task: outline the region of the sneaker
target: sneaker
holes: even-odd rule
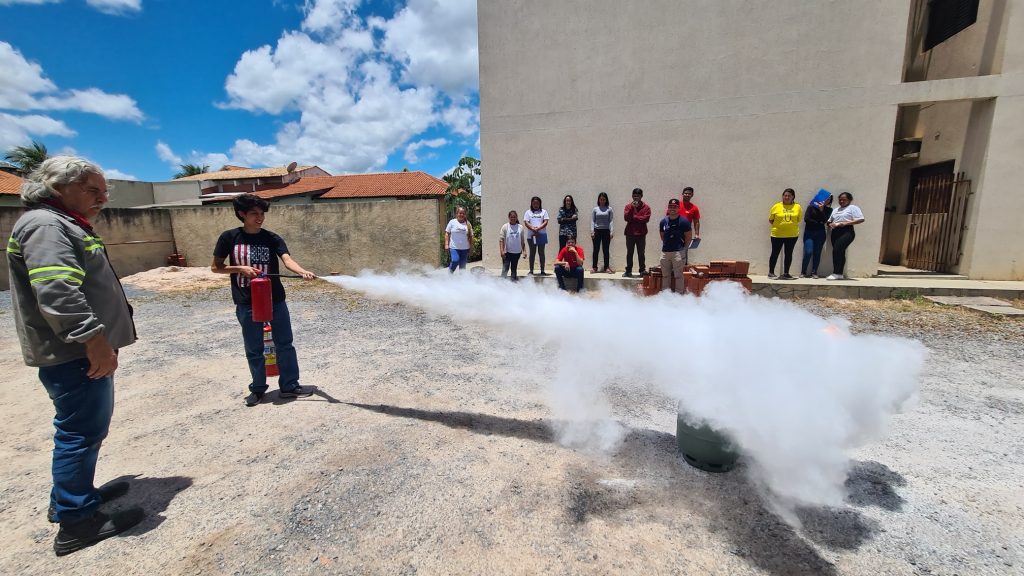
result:
[[[120,481],[107,484],[97,489],[98,495],[103,503],[111,501],[127,493],[130,487],[128,481]],[[51,523],[57,523],[55,507],[51,503],[47,511],[47,520]]]
[[[61,522],[59,530],[54,540],[53,547],[57,556],[63,556],[97,543],[103,540],[121,533],[137,525],[145,516],[145,512],[140,508],[132,508],[108,515],[99,511],[91,517],[77,522]]]
[[[812,273],[810,276],[811,279],[819,279],[819,277],[816,273]]]
[[[280,398],[291,398],[308,397],[313,395],[313,389],[310,387],[303,387],[301,385],[289,390],[282,390],[278,393]]]
[[[248,408],[259,404],[264,396],[264,392],[251,392],[245,399],[245,404]]]
[[[622,277],[627,278],[631,278],[633,277],[630,271],[626,270],[622,275]]]
[[[549,276],[552,274],[545,272],[547,271],[542,271],[538,274],[541,276]]]
[[[812,276],[808,274],[804,273],[800,273],[800,278],[811,278]]]
[[[836,274],[832,274],[827,277],[826,276],[826,280],[832,281],[837,280],[841,280],[844,278],[840,275]]]
[[[597,268],[591,268],[590,272],[591,274],[595,274],[599,272],[598,271]]]
[[[770,272],[767,277],[769,279],[777,279],[778,277],[774,272]]]
[[[611,268],[605,268],[604,273],[610,274],[614,274],[615,272],[615,270]]]
[[[794,277],[787,273],[780,275],[779,279],[784,280],[792,280],[795,278]]]

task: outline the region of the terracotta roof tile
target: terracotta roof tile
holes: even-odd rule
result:
[[[268,200],[311,193],[316,194],[321,199],[436,196],[443,196],[448,185],[444,181],[422,172],[379,173],[322,177],[305,177],[284,186],[277,185],[272,189],[256,190],[255,195]],[[217,199],[217,201],[229,200],[230,198]]]
[[[20,194],[20,189],[23,181],[20,177],[6,172],[0,171],[0,194],[15,195]]]
[[[223,170],[215,172],[211,172],[178,178],[176,181],[231,180],[236,180],[254,178],[261,178],[283,176],[288,174],[287,167],[251,168],[244,168],[232,166],[225,166]],[[294,171],[299,171],[316,167],[314,166],[299,166]]]

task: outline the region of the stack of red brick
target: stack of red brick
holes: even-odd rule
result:
[[[728,281],[740,283],[748,293],[752,291],[752,283],[747,275],[749,271],[749,261],[713,261],[706,265],[689,265],[684,272],[684,290],[677,290],[675,283],[675,277],[671,279],[670,289],[677,292],[692,294],[699,297],[710,282],[719,281]],[[652,267],[639,288],[640,294],[650,296],[662,291],[664,278],[662,271],[659,267]]]
[[[684,279],[687,293],[700,296],[710,282],[719,281],[730,281],[740,283],[748,293],[752,291],[752,283],[748,276],[749,268],[749,261],[712,261],[707,265],[698,265],[690,266],[688,270],[684,271]]]

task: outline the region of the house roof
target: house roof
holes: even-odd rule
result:
[[[11,195],[16,195],[20,194],[20,190],[23,180],[23,179],[16,175],[1,171],[0,172],[0,194]]]
[[[444,196],[448,184],[440,179],[419,171],[415,172],[379,173],[321,177],[304,177],[286,185],[253,192],[257,196],[269,200],[310,193],[317,194],[320,199],[393,197]]]
[[[274,177],[283,176],[289,173],[286,167],[248,168],[233,166],[225,166],[219,171],[206,173],[183,177],[175,180],[178,181],[200,181],[233,180]],[[299,166],[295,168],[296,172],[317,167],[315,166]]]

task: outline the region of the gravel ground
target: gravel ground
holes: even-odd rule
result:
[[[247,373],[227,287],[172,291],[129,287],[142,340],[122,352],[115,420],[102,452],[97,481],[134,476],[131,493],[108,506],[143,505],[150,517],[127,534],[58,560],[50,550],[55,528],[46,523],[52,408],[33,371],[21,363],[7,293],[0,293],[0,364],[11,381],[0,390],[5,442],[0,449],[0,529],[7,543],[0,551],[0,574],[638,574],[819,575],[844,574],[1021,574],[1024,568],[1024,393],[1020,378],[1024,321],[993,319],[968,311],[917,302],[801,301],[816,314],[847,316],[855,329],[918,338],[931,349],[918,406],[895,419],[888,440],[853,453],[848,502],[841,508],[800,510],[802,528],[792,528],[773,515],[745,477],[743,461],[732,473],[711,475],[688,466],[675,452],[673,401],[638,382],[626,382],[608,392],[617,417],[631,430],[618,453],[601,459],[558,446],[549,429],[542,370],[529,371],[525,358],[545,358],[545,352],[527,342],[509,350],[478,326],[460,326],[409,307],[373,301],[322,282],[290,286],[289,298],[304,383],[320,388],[313,398],[285,402],[272,392],[263,405],[246,409],[242,404]]]

